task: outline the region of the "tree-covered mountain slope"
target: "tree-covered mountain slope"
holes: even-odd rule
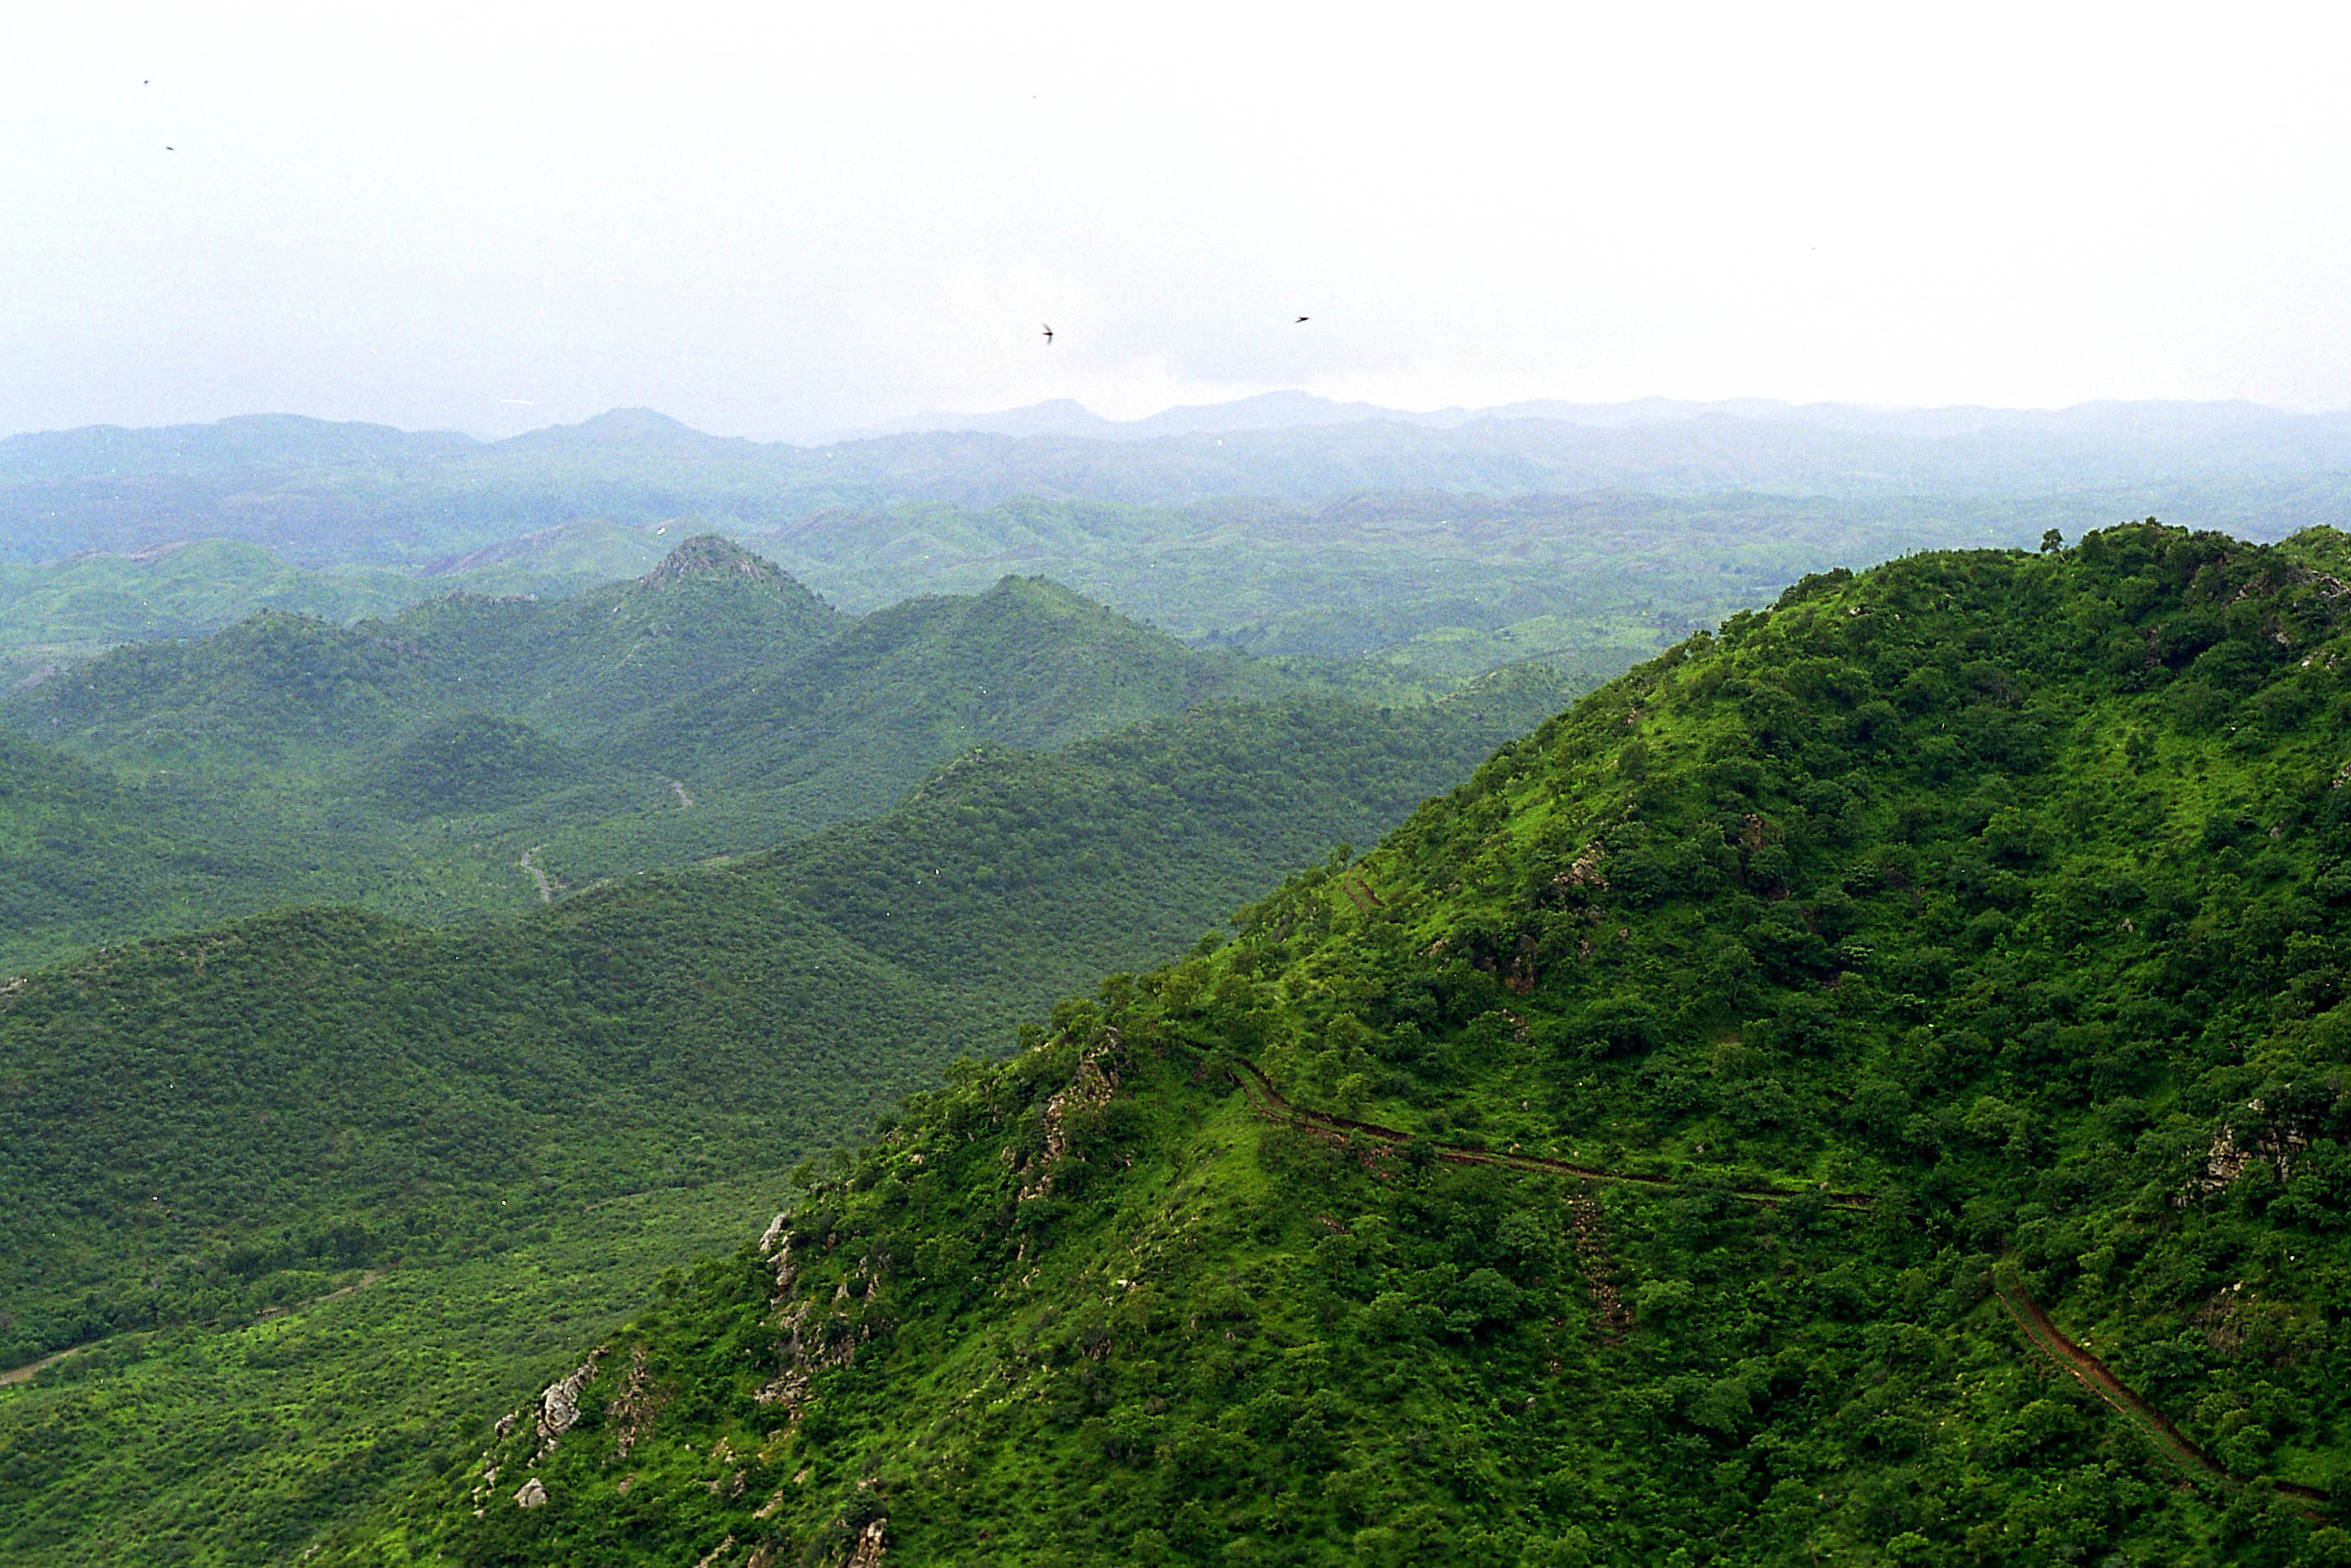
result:
[[[632,717],[613,738],[614,755],[627,761],[672,770],[706,792],[789,796],[791,820],[804,826],[871,811],[871,801],[894,800],[938,762],[983,743],[1052,750],[1201,703],[1300,693],[1306,685],[1278,669],[1223,653],[1196,651],[1043,579],[1007,579],[971,597],[925,596],[872,612],[803,658],[706,682],[696,691]]]
[[[561,599],[520,601],[463,595],[426,601],[385,622],[359,628],[414,647],[431,671],[436,693],[462,694],[472,705],[562,728],[601,729],[657,704],[749,672],[785,664],[810,653],[843,631],[846,620],[778,568],[715,535],[685,538],[644,576]]]
[[[1069,1004],[1012,1063],[960,1068],[853,1152],[799,1170],[790,1208],[756,1246],[698,1267],[633,1325],[549,1368],[549,1390],[452,1456],[443,1486],[338,1550],[361,1561],[484,1564],[1264,1562],[1570,1563],[2341,1563],[2351,1552],[2340,1513],[2351,1484],[2351,540],[2320,530],[2270,549],[2149,524],[2104,531],[2063,552],[1928,556],[1816,580],[1626,675],[1499,752],[1361,859],[1312,870],[1251,911],[1232,942]]]
[[[245,914],[293,894],[324,889],[243,834],[225,842],[207,809],[168,785],[126,786],[67,754],[0,730],[0,925],[10,957],[39,958],[147,930],[216,919],[224,909]]]
[[[850,1135],[962,1051],[1009,1050],[1015,1025],[1092,974],[1158,961],[1336,841],[1367,840],[1567,695],[1524,670],[1436,704],[1384,712],[1332,698],[1201,706],[1053,755],[987,747],[941,768],[889,814],[726,865],[632,879],[509,924],[425,932],[350,912],[299,911],[126,947],[17,980],[0,993],[0,1209],[14,1219],[0,1271],[0,1373],[76,1345],[94,1347],[0,1400],[0,1560],[161,1562],[183,1548],[236,1562],[295,1553],[414,1473],[449,1423],[527,1393],[554,1313],[601,1333],[713,1220],[686,1200],[700,1189],[739,1216],[746,1182]],[[377,1275],[381,1282],[322,1310],[376,1326],[316,1339],[291,1363],[256,1313],[291,1312]],[[254,1446],[289,1405],[308,1409],[299,1431]]]

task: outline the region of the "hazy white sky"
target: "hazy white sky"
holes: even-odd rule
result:
[[[1405,406],[1670,395],[2049,405],[2102,397],[2244,397],[2296,408],[2351,406],[2351,99],[2339,79],[2351,29],[2324,7],[1983,5],[201,5],[0,7],[0,431],[282,410],[498,434],[638,403],[726,434],[799,436],[925,408],[990,409],[1066,395],[1118,416],[1286,385]]]

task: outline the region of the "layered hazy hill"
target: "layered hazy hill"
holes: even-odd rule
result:
[[[164,929],[294,900],[333,899],[432,921],[506,910],[608,876],[760,849],[832,821],[879,814],[942,761],[986,742],[1050,751],[1195,706],[1387,687],[1342,673],[1266,666],[1227,652],[1197,651],[1043,580],[1008,579],[971,597],[928,596],[857,618],[841,616],[772,564],[707,535],[684,541],[645,576],[559,600],[454,594],[354,626],[271,610],[203,639],[125,645],[14,694],[4,706],[25,767],[59,779],[43,837],[25,842],[24,885],[47,890],[13,905],[5,951],[20,962],[95,938]]]
[[[1539,653],[1604,677],[1812,571],[1932,549],[2032,543],[2152,513],[2272,537],[2347,515],[2351,440],[2341,416],[2295,416],[2242,404],[2096,404],[2053,412],[1728,403],[1531,404],[1417,415],[1285,393],[1120,423],[1051,405],[804,447],[708,436],[650,411],[623,411],[495,443],[271,417],[167,430],[54,432],[0,440],[0,534],[28,565],[0,566],[0,672],[28,673],[120,640],[205,632],[267,605],[348,620],[392,612],[450,588],[552,596],[641,570],[674,538],[715,530],[766,556],[843,610],[862,613],[925,592],[973,593],[1008,574],[1047,576],[1184,638],[1262,652],[1385,659],[1417,676],[1466,674]],[[192,538],[211,553],[151,557]]]
[[[334,1544],[352,1561],[447,1563],[1154,1562],[2323,1563],[2351,1553],[2344,1304],[2351,1271],[2351,545],[2325,529],[2273,547],[2138,525],[2056,552],[1929,555],[1815,580],[1630,674],[1507,746],[1362,858],[1313,868],[1249,913],[1233,941],[1063,1005],[1013,1062],[957,1071],[850,1155],[776,1176],[789,1211],[759,1239],[676,1279],[632,1328],[546,1364],[553,1393],[449,1446],[441,1486]]]
[[[417,716],[469,706],[559,725],[609,725],[714,678],[793,659],[839,630],[835,612],[777,568],[715,538],[684,541],[645,576],[560,599],[450,593],[390,618],[346,626],[320,618],[268,611],[206,639],[131,644],[60,673],[16,699],[31,725],[129,760],[160,761],[172,746],[217,745],[252,761],[308,739],[330,747],[379,744]]]
[[[0,561],[0,682],[36,679],[124,643],[201,637],[268,608],[342,622],[392,614],[424,600],[460,591],[496,596],[559,597],[643,573],[658,561],[677,535],[589,520],[566,524],[412,568],[353,566],[333,570],[299,570],[263,546],[221,538],[168,540],[118,555],[92,550],[38,565]]]
[[[16,549],[36,558],[83,549],[134,549],[175,538],[225,537],[266,544],[313,562],[419,559],[586,517],[640,523],[690,514],[732,528],[767,529],[828,507],[931,501],[979,509],[1028,496],[1161,507],[1244,497],[1309,509],[1364,490],[1502,496],[1628,490],[1676,498],[1755,493],[1878,504],[1907,497],[2074,507],[2071,528],[2157,507],[2199,513],[2216,504],[2283,529],[2339,506],[2351,460],[2351,425],[2340,415],[2290,415],[2241,404],[2102,404],[2051,413],[1966,409],[1893,413],[1825,405],[1645,403],[1603,408],[1546,403],[1421,417],[1290,396],[1178,412],[1122,430],[1044,415],[1010,416],[1018,435],[969,428],[922,430],[808,447],[709,436],[648,410],[621,411],[496,443],[269,415],[153,431],[99,429],[16,435],[0,442],[0,521]]]

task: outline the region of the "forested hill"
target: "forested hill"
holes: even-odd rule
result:
[[[1314,869],[1253,910],[1232,942],[1062,1006],[1031,1050],[915,1098],[862,1150],[800,1169],[803,1195],[757,1245],[694,1270],[632,1327],[547,1366],[548,1396],[450,1450],[444,1483],[340,1552],[360,1561],[538,1564],[857,1563],[2324,1563],[2351,1557],[2341,1512],[2351,1487],[2351,539],[2320,529],[2270,549],[2146,524],[2047,552],[1927,556],[1817,579],[1634,672],[1501,751],[1358,861]]]
[[[891,760],[862,764],[894,793],[938,761],[980,740],[1054,747],[1209,698],[1269,695],[1315,685],[1227,653],[1199,652],[1042,579],[1008,578],[975,596],[922,596],[860,618],[842,617],[772,564],[712,535],[685,541],[644,578],[558,601],[455,594],[352,627],[269,611],[204,640],[129,644],[14,695],[8,716],[28,734],[131,768],[353,768],[430,724],[472,713],[520,721],[568,743],[611,737],[610,754],[715,784],[816,757],[816,770],[882,750]],[[841,816],[838,802],[810,814]]]
[[[772,1207],[778,1170],[863,1129],[902,1093],[935,1082],[953,1057],[1009,1052],[1017,1026],[1101,972],[1160,962],[1339,841],[1365,841],[1570,695],[1533,669],[1492,675],[1447,701],[1384,711],[1329,696],[1199,706],[1050,754],[984,747],[933,772],[893,811],[724,865],[632,879],[510,923],[426,932],[341,909],[289,912],[109,951],[0,987],[0,1210],[12,1218],[0,1270],[0,1374],[79,1347],[31,1388],[0,1387],[0,1562],[98,1563],[292,1559],[395,1490],[416,1486],[434,1445],[530,1391],[549,1334],[604,1331],[650,1296],[653,1277]],[[76,786],[69,766],[54,780],[28,768],[0,781],[47,792]]]
[[[66,671],[15,700],[26,727],[129,760],[194,759],[223,750],[243,761],[275,760],[292,749],[371,746],[427,717],[471,708],[555,727],[606,725],[718,678],[787,663],[838,633],[845,620],[783,572],[720,538],[685,540],[643,578],[557,600],[454,594],[419,604],[393,619],[342,627],[316,618],[267,611],[204,640],[130,644]]]
[[[0,707],[26,764],[48,747],[85,764],[74,783],[0,812],[17,837],[0,862],[0,965],[30,966],[91,942],[172,930],[295,902],[347,902],[404,919],[436,922],[515,911],[596,879],[758,851],[832,822],[878,815],[940,763],[980,744],[1057,749],[1202,703],[1303,696],[1382,682],[1189,647],[1041,579],[1009,578],[973,596],[926,596],[856,619],[841,615],[773,565],[715,536],[687,539],[645,576],[559,601],[456,594],[350,627],[272,610],[202,640],[124,646],[7,697]]]

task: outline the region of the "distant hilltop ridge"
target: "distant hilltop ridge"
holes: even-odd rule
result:
[[[653,408],[615,408],[569,424],[552,424],[498,440],[282,413],[237,415],[208,423],[141,427],[105,424],[19,433],[0,438],[0,479],[30,476],[424,461],[478,452],[559,454],[625,450],[677,456],[749,457],[764,450],[809,449],[911,435],[967,434],[1122,442],[1378,423],[1447,432],[1483,423],[1545,423],[1611,432],[1706,423],[1724,423],[1931,441],[2002,433],[2081,437],[2189,439],[2262,431],[2319,430],[2351,435],[2351,410],[2300,414],[2245,401],[2096,401],[2052,409],[1958,405],[1902,407],[1756,399],[1698,401],[1651,398],[1607,403],[1540,400],[1481,407],[1413,411],[1329,399],[1293,389],[1208,404],[1181,405],[1130,421],[1106,418],[1071,398],[986,413],[923,412],[868,426],[842,427],[806,440],[765,441],[709,434]]]
[[[2052,525],[2069,537],[2125,517],[2169,516],[2264,538],[2351,520],[2351,413],[2294,414],[2243,402],[2107,402],[2052,411],[1951,408],[1903,411],[1762,402],[1519,404],[1414,413],[1287,392],[1118,423],[1066,402],[995,414],[924,416],[914,428],[811,446],[711,434],[650,409],[623,409],[497,441],[274,414],[143,431],[100,427],[0,438],[0,559],[38,563],[94,548],[120,554],[180,539],[227,538],[266,546],[299,564],[435,565],[549,528],[588,523],[775,535],[818,516],[873,516],[912,505],[979,511],[1016,503],[1151,508],[1249,507],[1311,512],[1365,495],[1425,497],[1430,520],[1451,516],[1456,497],[1714,497],[1744,508],[1800,499],[1855,517],[1967,518],[1965,538],[2035,539]],[[545,541],[568,558],[612,555],[617,541],[582,533]]]
[[[684,540],[640,580],[644,586],[657,588],[695,578],[741,576],[769,587],[782,588],[794,580],[780,568],[716,534],[701,534]]]

